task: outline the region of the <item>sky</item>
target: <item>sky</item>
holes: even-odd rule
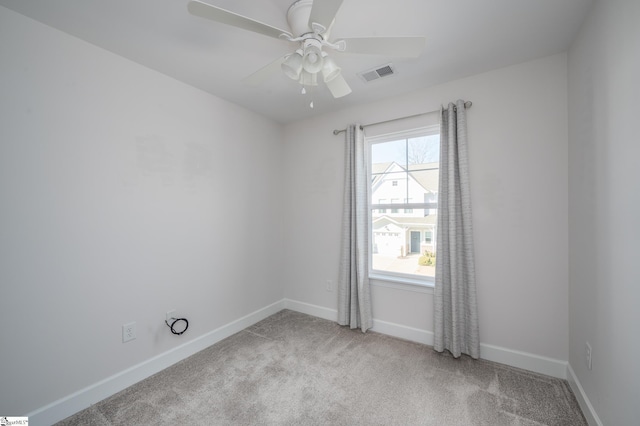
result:
[[[372,163],[376,163],[395,162],[401,165],[406,165],[407,161],[407,147],[409,147],[409,163],[427,163],[439,161],[439,135],[429,135],[420,137],[396,140],[396,141],[376,143],[371,146],[371,153]]]

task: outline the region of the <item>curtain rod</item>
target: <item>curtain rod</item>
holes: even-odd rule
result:
[[[400,117],[388,120],[362,125],[360,127],[362,130],[367,127],[392,122],[400,120],[412,118],[428,114],[434,113],[440,111],[440,109],[436,110],[421,113],[408,116]],[[333,134],[336,135],[346,131],[346,129],[340,129],[342,130],[335,129],[337,130],[333,130]],[[465,108],[468,109],[472,106],[472,102],[467,100],[464,104]]]

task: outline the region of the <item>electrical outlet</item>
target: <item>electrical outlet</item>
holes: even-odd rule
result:
[[[326,291],[328,292],[332,292],[333,290],[333,281],[329,279],[330,280],[326,280]]]
[[[586,360],[587,366],[589,370],[592,370],[592,350],[591,346],[587,341],[585,345],[585,350]]]
[[[122,339],[123,343],[136,339],[136,325],[135,321],[130,323],[122,325]]]
[[[177,318],[176,314],[176,310],[170,310],[166,312],[166,316],[165,320],[170,323],[173,318]]]

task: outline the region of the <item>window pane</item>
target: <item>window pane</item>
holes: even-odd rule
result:
[[[437,215],[433,214],[425,217],[413,217],[411,222],[390,220],[390,215],[382,215],[373,213],[374,218],[372,225],[372,270],[387,273],[396,273],[429,277],[435,277],[435,239],[434,239]]]
[[[396,162],[403,165],[406,161],[407,146],[404,139],[400,140],[376,144],[372,144],[371,149],[372,164]]]
[[[376,272],[392,274],[435,277],[435,240],[437,220],[437,201],[439,169],[439,135],[435,134],[375,143],[371,143],[371,189],[372,217],[371,230],[372,252],[372,269]]]
[[[408,139],[408,164],[418,164],[435,163],[439,162],[439,154],[440,140],[439,135],[431,135]]]

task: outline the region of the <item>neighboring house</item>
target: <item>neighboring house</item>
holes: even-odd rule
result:
[[[372,237],[373,253],[382,255],[400,257],[415,253],[423,254],[428,251],[435,253],[436,229],[437,220],[436,209],[424,209],[406,208],[400,206],[396,208],[381,208],[372,210]],[[372,164],[372,204],[437,203],[438,181],[439,172],[438,163],[416,164],[409,165],[407,170],[396,162]]]

